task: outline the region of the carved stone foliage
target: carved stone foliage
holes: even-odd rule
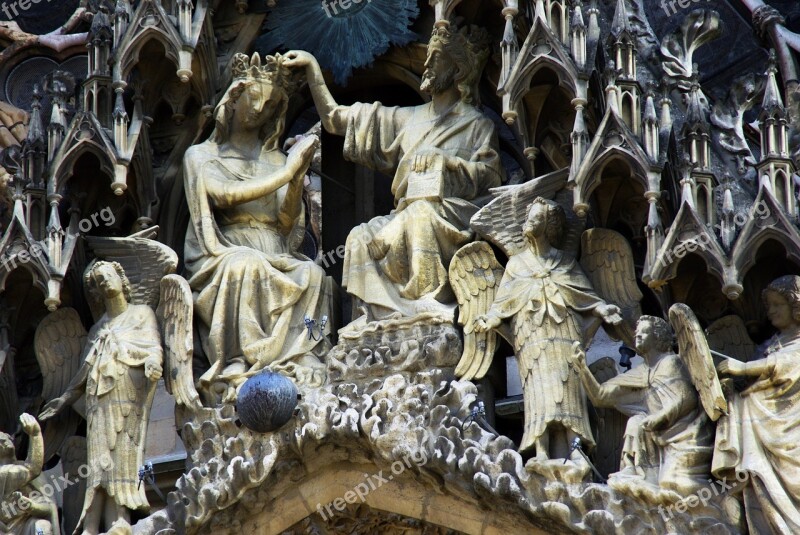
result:
[[[151,517],[138,533],[157,533],[186,525],[186,533],[239,533],[246,525],[246,519],[277,506],[288,483],[294,488],[314,480],[315,474],[331,463],[356,463],[361,471],[380,472],[390,485],[399,484],[386,478],[397,462],[409,458],[419,462],[407,463],[402,476],[426,484],[440,494],[457,498],[467,510],[474,507],[488,519],[511,518],[518,529],[582,533],[693,532],[736,533],[727,520],[689,512],[664,515],[637,500],[597,484],[566,484],[526,471],[512,441],[490,433],[469,418],[478,393],[473,383],[449,380],[441,370],[431,370],[408,377],[398,373],[360,385],[344,382],[306,393],[294,421],[277,433],[258,435],[236,425],[234,408],[204,409],[182,427],[181,433],[189,452],[191,468],[177,483],[177,491],[170,495],[168,509]],[[333,526],[362,526],[353,517],[358,508],[350,508],[340,517],[338,512],[327,525],[313,504],[330,500],[321,493],[306,495],[297,521],[326,533]],[[369,522],[402,522],[391,514]]]
[[[765,533],[800,524],[800,500],[791,463],[797,394],[779,390],[796,379],[797,321],[788,311],[800,297],[800,279],[785,280],[761,299],[769,280],[800,271],[800,80],[795,0],[729,0],[714,11],[682,7],[662,22],[675,0],[501,0],[406,0],[393,12],[389,0],[113,0],[64,1],[62,27],[43,36],[20,20],[0,22],[0,278],[0,428],[10,436],[0,442],[0,480],[13,473],[13,442],[20,412],[65,410],[42,427],[41,457],[70,473],[93,459],[111,436],[125,487],[135,488],[159,359],[132,365],[126,344],[150,343],[153,356],[164,346],[164,385],[177,407],[175,420],[188,460],[153,461],[169,492],[164,507],[136,486],[136,503],[124,503],[108,489],[109,509],[155,510],[134,528],[135,534],[342,533]],[[126,240],[143,254],[119,259],[150,327],[126,334],[82,291],[81,272]],[[250,431],[236,407],[237,387],[263,368],[293,378],[301,396],[288,423],[266,434]],[[111,483],[93,480],[66,488],[50,510],[65,530],[98,523],[95,489]],[[578,361],[575,342],[588,346],[602,318],[610,336],[635,347],[646,363],[621,374],[615,358]],[[240,55],[293,37],[316,43],[322,66],[347,66],[324,73],[307,51],[263,50],[244,77]],[[286,179],[284,150],[293,145],[305,162],[293,170],[291,204],[277,191],[249,195],[255,180]],[[121,417],[98,418],[92,386],[98,377],[128,397]],[[677,301],[689,305],[677,354],[660,316],[632,330],[642,313],[664,316]],[[255,85],[280,69],[306,75],[307,90],[288,84],[278,100],[274,84]],[[773,479],[718,495],[719,481],[745,470]],[[725,51],[733,6],[747,53],[734,63]],[[308,210],[320,253],[316,260],[299,254]],[[86,360],[87,426],[74,380],[82,355]],[[326,150],[292,137],[318,121]],[[746,419],[763,397],[771,425],[759,427]],[[657,330],[662,347],[648,351],[636,341]],[[249,156],[241,133],[255,131],[247,114],[260,117]],[[314,168],[312,210],[304,182],[313,151]],[[204,277],[225,261],[224,285]],[[165,252],[148,249],[157,222]],[[241,350],[224,348],[234,332],[242,333]],[[279,358],[286,341],[299,343],[289,360]],[[57,68],[34,89],[43,63]],[[252,290],[279,281],[267,298]],[[192,258],[192,232],[204,242]],[[791,504],[779,514],[770,512],[773,502]],[[525,393],[509,394],[518,375]],[[231,298],[209,299],[223,285]],[[289,211],[261,212],[258,202]],[[721,362],[711,348],[738,359]],[[537,196],[548,209],[529,210]],[[10,529],[0,510],[0,534]],[[576,476],[564,458],[581,464]],[[708,491],[716,499],[695,507]]]
[[[434,367],[439,368],[454,367],[458,361],[461,344],[461,337],[456,327],[437,318],[432,318],[425,323],[398,322],[387,328],[374,328],[355,333],[343,333],[340,338],[340,343],[327,355],[328,369],[331,381],[354,380],[385,376],[387,366],[396,371],[409,372],[418,372]]]

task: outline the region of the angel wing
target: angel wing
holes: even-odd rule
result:
[[[709,347],[718,352],[723,354],[745,362],[751,360],[756,350],[756,345],[749,336],[745,325],[743,321],[739,316],[734,315],[730,315],[719,319],[709,326],[707,330],[707,339]]]
[[[175,397],[176,403],[190,409],[200,409],[201,405],[198,393],[195,387],[192,367],[193,351],[193,306],[192,293],[187,281],[179,275],[168,275],[162,278],[160,285],[160,302],[157,312],[163,342],[166,352],[164,378],[167,391]]]
[[[176,272],[179,257],[171,248],[153,239],[158,231],[157,225],[125,238],[113,237],[86,237],[89,246],[98,258],[110,261],[115,261],[121,264],[131,284],[132,290],[132,302],[139,304],[146,304],[155,310],[158,303],[160,291],[159,284],[163,276]],[[87,298],[96,321],[102,314],[102,304],[87,293]]]
[[[572,195],[563,190],[568,177],[568,168],[542,176],[520,185],[507,186],[491,189],[493,199],[473,216],[469,224],[481,237],[496,245],[509,257],[523,249],[526,245],[522,228],[527,218],[531,203],[538,197],[554,200],[564,207],[567,218],[567,243],[562,249],[571,253],[577,253],[572,245],[578,246],[568,238],[578,235],[584,223],[575,215],[571,208]],[[568,194],[562,196],[559,191]]]
[[[622,310],[623,322],[615,326],[603,326],[611,336],[621,340],[630,347],[634,347],[634,335],[636,322],[642,314],[640,302],[643,296],[637,285],[632,251],[629,244],[621,234],[609,229],[596,228],[587,230],[582,235],[582,253],[580,262],[583,269],[591,281],[596,292],[607,302],[618,306]]]
[[[86,341],[87,333],[76,310],[71,308],[61,308],[47,315],[35,330],[34,343],[35,353],[43,378],[42,399],[47,402],[63,394],[81,366],[83,350]],[[80,416],[71,410],[65,410],[47,422],[42,433],[45,446],[45,462],[58,452],[65,440],[74,434],[80,422]]]
[[[727,413],[727,403],[721,387],[707,341],[696,317],[690,308],[682,303],[676,303],[669,310],[669,318],[678,340],[679,353],[685,364],[695,387],[698,390],[703,407],[710,418],[715,421],[722,415]]]
[[[496,259],[493,251],[487,242],[477,241],[463,246],[454,256],[449,267],[449,279],[459,304],[459,324],[463,326],[464,334],[464,350],[455,371],[457,376],[465,380],[481,379],[489,369],[497,346],[496,332],[475,333],[473,325],[477,317],[488,312],[502,279],[503,269]]]

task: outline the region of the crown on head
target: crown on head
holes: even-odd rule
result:
[[[241,53],[235,54],[232,64],[233,80],[238,81],[247,80],[262,81],[277,85],[288,91],[292,83],[291,70],[283,65],[283,58],[279,53],[274,56],[267,55],[263,61],[259,53],[255,52],[251,57]]]

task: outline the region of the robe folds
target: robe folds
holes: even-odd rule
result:
[[[766,350],[767,371],[746,389],[729,400],[728,415],[719,419],[712,471],[715,476],[736,482],[736,490],[742,490],[747,521],[751,533],[800,533],[800,424],[800,341],[794,341],[784,346],[774,343]]]
[[[590,282],[574,258],[556,249],[549,258],[540,258],[528,249],[510,258],[493,304],[488,314],[503,319],[511,318],[511,325],[524,395],[525,415],[525,431],[520,447],[520,452],[534,447],[536,441],[552,424],[560,424],[578,435],[586,447],[593,448],[595,443],[589,424],[587,401],[578,372],[571,364],[574,342],[579,341],[584,348],[603,320],[593,315],[594,308],[605,303],[592,289]]]
[[[134,510],[147,510],[149,506],[145,494],[145,486],[138,486],[138,469],[143,463],[144,446],[151,407],[157,383],[149,380],[145,374],[145,362],[148,358],[163,364],[163,352],[155,312],[146,305],[129,305],[124,312],[113,318],[103,317],[89,332],[84,366],[86,370],[87,457],[90,467],[80,527],[97,491],[102,488],[118,505]]]
[[[224,367],[233,361],[241,362],[246,369],[257,363],[265,365],[280,364],[304,355],[321,353],[329,344],[328,339],[315,340],[308,337],[304,321],[306,316],[319,320],[325,315],[331,316],[332,284],[322,268],[293,250],[288,236],[279,231],[279,222],[287,211],[285,203],[300,205],[300,196],[287,200],[289,184],[260,199],[224,207],[214,202],[215,196],[237,197],[236,186],[248,178],[232,158],[220,156],[218,144],[207,142],[187,150],[184,166],[186,192],[191,218],[185,245],[185,260],[189,283],[194,295],[194,307],[204,351],[213,367],[201,380],[209,383],[222,374]],[[278,170],[286,161],[277,153],[258,162],[248,162],[259,176]]]
[[[632,471],[650,483],[686,496],[707,485],[714,439],[713,427],[699,400],[698,394],[679,355],[674,354],[663,357],[652,367],[641,365],[604,383],[619,386],[631,392],[617,408],[629,417],[627,424],[620,468],[626,472]],[[648,431],[641,428],[641,421],[651,415],[661,415],[665,423],[656,430]]]
[[[343,271],[343,285],[350,294],[380,311],[411,316],[425,309],[425,302],[452,300],[447,279],[447,269],[455,251],[475,237],[468,224],[478,207],[470,201],[487,193],[488,189],[500,185],[502,173],[496,130],[492,122],[473,106],[459,102],[442,115],[436,114],[431,103],[409,108],[385,107],[378,103],[338,107],[331,116],[332,133],[345,136],[344,155],[346,159],[394,176],[391,189],[396,207],[389,215],[378,217],[353,229],[347,239]],[[428,170],[433,187],[438,193],[427,198],[410,195],[416,158],[433,151],[440,153],[448,163]]]

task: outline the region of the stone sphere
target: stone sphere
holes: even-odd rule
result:
[[[275,431],[284,425],[292,418],[297,403],[298,391],[292,380],[280,374],[266,371],[249,378],[242,386],[237,397],[237,412],[242,423],[248,428],[254,431],[263,433]]]

